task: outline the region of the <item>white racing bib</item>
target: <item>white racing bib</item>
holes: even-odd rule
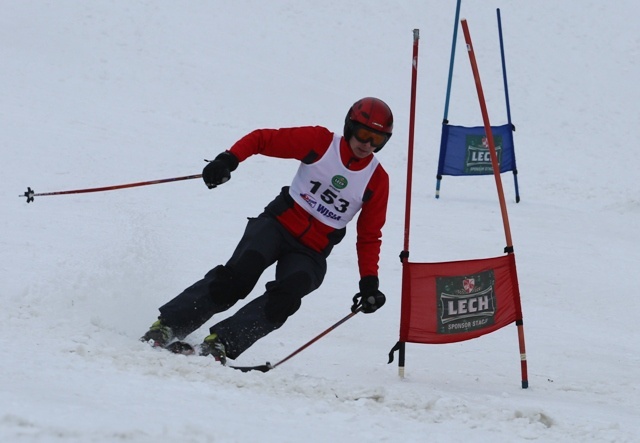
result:
[[[293,199],[307,212],[315,218],[325,224],[336,229],[344,228],[353,218],[361,208],[363,203],[362,199],[367,185],[372,175],[379,163],[375,157],[362,171],[351,171],[343,165],[340,155],[340,136],[334,134],[333,142],[320,160],[308,165],[301,163],[296,174],[293,179],[289,192]]]

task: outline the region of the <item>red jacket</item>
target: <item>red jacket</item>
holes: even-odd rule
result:
[[[329,147],[334,134],[324,127],[314,126],[278,129],[261,129],[253,131],[236,142],[229,150],[241,162],[252,155],[259,154],[280,158],[293,158],[310,165],[321,157]],[[356,245],[360,277],[377,276],[382,234],[381,230],[386,220],[386,215],[389,191],[389,177],[383,167],[379,164],[371,177],[363,197],[364,202],[357,220],[357,240]],[[278,211],[271,211],[285,228],[304,245],[318,252],[326,253],[344,237],[344,230],[337,230],[324,224],[312,216],[290,198],[285,208],[280,205]],[[342,162],[350,170],[360,170],[367,166],[374,156],[369,156],[363,159],[354,157],[348,143],[342,138],[340,148]],[[279,198],[290,197],[284,191]],[[277,199],[269,205],[275,205]]]

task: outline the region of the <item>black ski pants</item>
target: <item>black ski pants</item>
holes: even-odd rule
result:
[[[180,340],[200,327],[214,315],[230,308],[239,300],[250,294],[263,272],[275,263],[275,279],[268,282],[264,293],[241,308],[232,316],[217,323],[210,328],[210,333],[216,333],[224,345],[229,358],[235,359],[258,340],[282,326],[288,317],[299,309],[302,298],[320,286],[326,273],[326,257],[300,243],[275,219],[263,213],[258,217],[249,219],[244,234],[228,262],[213,269],[197,282],[160,308],[160,319],[173,329]]]

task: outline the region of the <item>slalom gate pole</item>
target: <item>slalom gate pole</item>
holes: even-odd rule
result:
[[[489,147],[493,170],[499,197],[507,245],[504,251],[510,255],[514,253],[508,217],[500,173],[496,150],[481,82],[474,51],[468,26],[466,19],[462,19],[461,22],[476,86],[478,97],[483,119],[486,136]],[[522,388],[527,388],[528,384],[527,365],[522,315],[520,309],[520,316],[516,320],[516,324],[518,332],[519,345],[521,364],[522,384]],[[519,296],[516,304],[520,305]]]
[[[458,23],[460,12],[461,4],[461,0],[457,0],[456,11],[455,13],[453,34],[451,51],[449,69],[447,88],[446,93],[445,106],[443,120],[445,123],[448,119],[448,112],[449,108],[450,96],[452,85],[452,79],[455,56],[456,42],[457,39]]]
[[[410,230],[411,208],[412,186],[413,158],[414,148],[415,114],[417,82],[419,35],[419,29],[414,29],[413,36],[412,71],[409,128],[406,190],[405,211],[404,234],[404,245],[400,257],[403,266],[402,279],[402,300],[405,299],[405,282],[409,280],[408,269],[409,248]],[[399,352],[398,373],[401,378],[404,378],[405,362],[405,343],[400,340],[396,346]],[[404,315],[404,308],[400,314]],[[405,323],[401,319],[401,324]]]
[[[36,193],[29,187],[25,193],[18,197],[27,197],[27,203],[34,201],[34,197],[39,196],[65,195],[70,194],[75,194],[107,191],[127,188],[151,185],[201,178],[202,174],[198,174],[194,175],[184,176],[148,181],[125,184],[94,188],[80,189],[54,192]]]
[[[448,124],[448,114],[452,84],[452,79],[455,55],[458,27],[458,23],[461,5],[461,0],[457,0],[456,11],[455,13],[453,34],[451,51],[447,86],[443,119],[443,125]],[[440,175],[441,165],[439,165],[439,171],[438,169],[436,188],[435,198],[439,198],[442,176]],[[443,160],[447,152],[441,152],[439,157]]]
[[[408,259],[411,210],[412,184],[413,159],[414,149],[415,114],[417,81],[418,55],[419,29],[414,29],[413,34],[412,76],[411,83],[410,114],[409,126],[408,147],[407,174],[406,190],[405,209],[404,232],[404,246],[401,258],[403,262]]]
[[[483,91],[476,60],[466,19],[462,19],[461,22],[476,86],[478,97],[483,119],[485,132],[489,147],[493,170],[501,208],[503,222],[507,246],[505,252],[512,251],[513,249],[509,222],[504,195],[495,145]]]
[[[500,10],[498,7],[496,11],[498,26],[502,68],[505,93],[506,108],[508,123],[512,131],[515,131],[515,127],[512,122],[511,117],[509,94],[506,68],[505,53],[504,48],[502,26]],[[519,188],[517,176],[517,166],[513,171],[516,204],[520,202]]]
[[[511,118],[510,105],[507,76],[506,68],[505,53],[504,48],[502,27],[500,11],[499,7],[496,11],[497,15],[498,28],[499,34],[499,41],[500,47],[503,78],[505,93],[506,109],[508,122],[512,129],[514,130]]]
[[[242,367],[238,366],[230,366],[231,368],[239,370],[243,372],[247,372],[255,370],[262,372],[267,372],[282,364],[301,352],[319,340],[357,314],[362,311],[361,305],[360,307],[343,318],[331,326],[308,342],[277,363],[273,364],[268,362],[264,365],[252,366],[246,366]]]

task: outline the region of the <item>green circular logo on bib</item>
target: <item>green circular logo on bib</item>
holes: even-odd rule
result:
[[[332,178],[332,185],[337,189],[343,189],[348,185],[348,181],[345,177],[340,175],[337,175]]]

